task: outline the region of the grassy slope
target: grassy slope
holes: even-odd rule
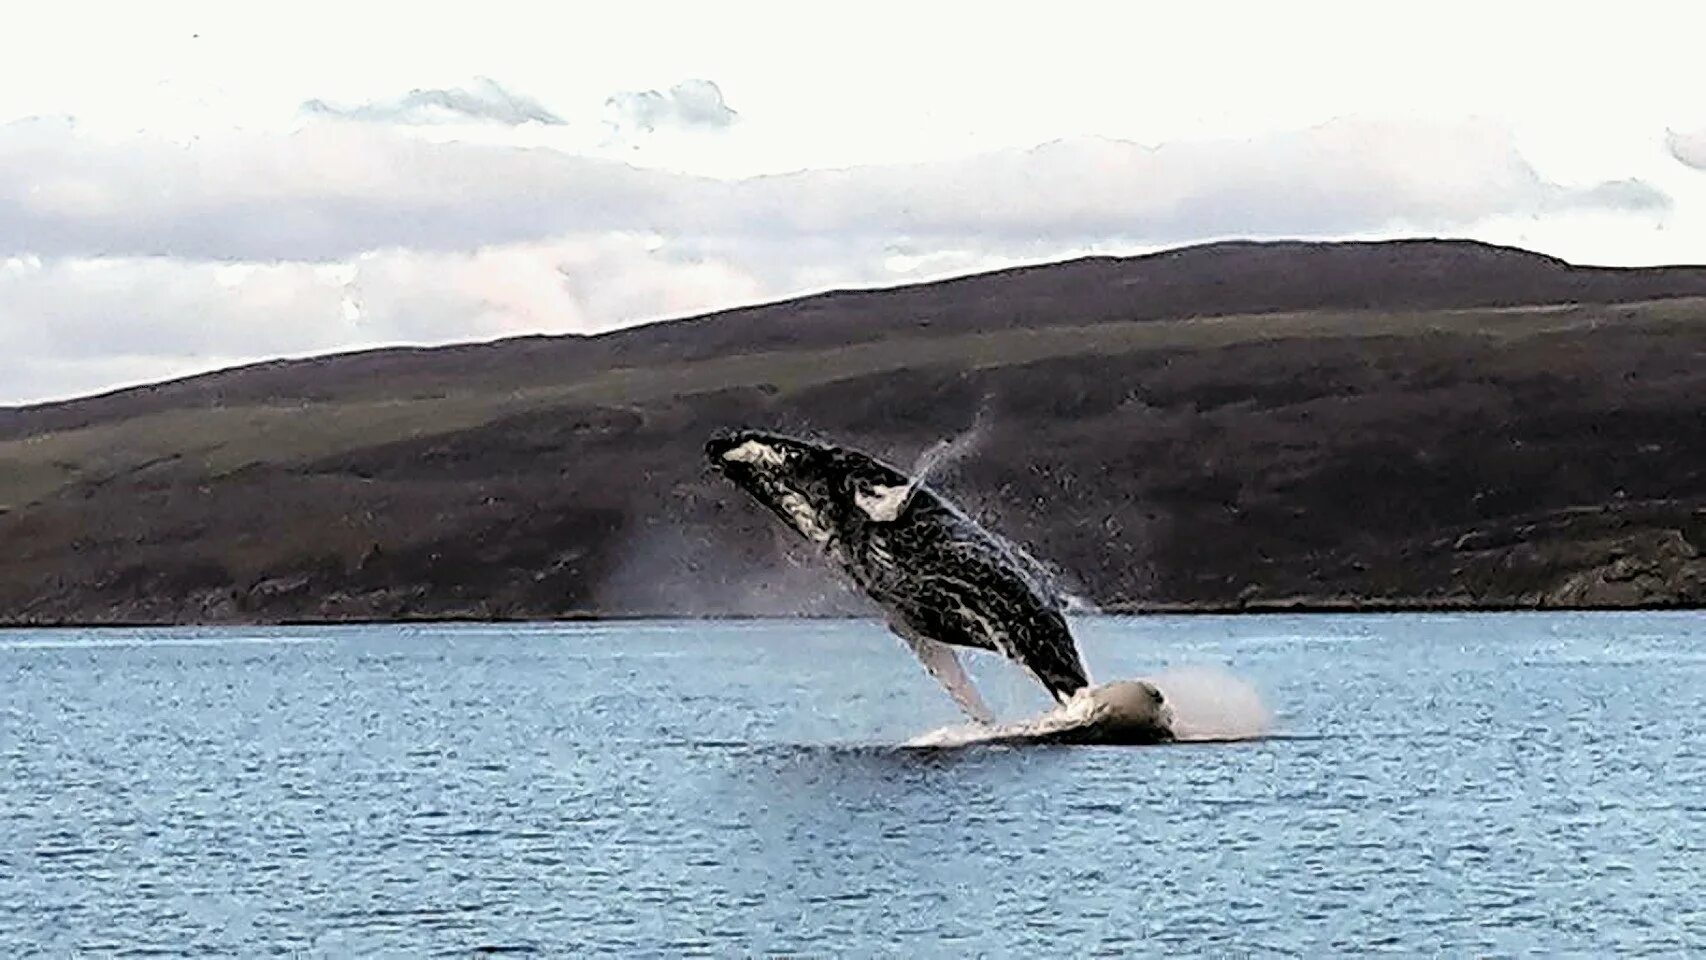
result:
[[[0,442],[0,460],[9,467],[0,480],[0,506],[31,504],[70,486],[99,483],[171,462],[191,466],[207,478],[220,478],[248,466],[266,463],[306,463],[333,454],[391,442],[459,432],[523,412],[608,404],[642,404],[767,383],[785,392],[834,381],[933,366],[1000,368],[1078,356],[1113,356],[1172,349],[1197,351],[1273,341],[1455,334],[1509,340],[1542,333],[1592,329],[1606,320],[1604,310],[1576,305],[1393,313],[1328,311],[1043,327],[940,336],[916,335],[896,340],[817,349],[779,350],[640,368],[623,367],[595,372],[566,383],[460,383],[453,390],[418,399],[354,399],[166,411]],[[1644,326],[1691,324],[1706,312],[1706,299],[1677,299],[1622,307],[1619,323]]]
[[[317,386],[318,398],[271,390],[217,404],[179,403],[13,430],[0,444],[0,620],[40,622],[845,610],[852,601],[807,558],[700,470],[697,445],[712,427],[752,422],[823,431],[905,458],[993,404],[990,436],[948,486],[993,524],[1033,544],[1082,590],[1109,606],[1697,604],[1706,599],[1706,429],[1706,298],[1674,298],[1641,303],[1398,310],[1323,309],[1207,318],[1079,323],[1076,315],[973,333],[953,324],[907,327],[889,337],[840,346],[811,342],[722,355],[638,353],[632,366],[572,361],[476,365],[457,376],[360,377]]]

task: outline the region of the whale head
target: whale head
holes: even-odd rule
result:
[[[807,539],[825,546],[840,536],[853,523],[895,521],[908,503],[912,488],[907,477],[894,468],[856,451],[779,434],[751,430],[719,433],[707,441],[705,453],[712,466]]]
[[[1073,695],[1060,711],[1060,716],[1071,722],[1063,728],[1072,742],[1093,743],[1151,743],[1169,741],[1175,739],[1173,710],[1163,694],[1154,683],[1144,680],[1129,680],[1082,688]]]

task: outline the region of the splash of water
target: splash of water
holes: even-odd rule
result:
[[[919,456],[910,472],[911,486],[927,483],[934,474],[953,465],[976,450],[983,441],[987,432],[985,416],[981,410],[972,426],[957,436],[936,441]]]
[[[1259,739],[1271,732],[1274,718],[1251,683],[1222,670],[1206,667],[1173,668],[1145,680],[1162,691],[1174,739],[1181,742],[1223,742]],[[1107,720],[1095,715],[1095,691],[1115,685],[1104,685],[1084,691],[1067,702],[1034,719],[999,725],[959,724],[927,732],[905,743],[907,747],[946,748],[995,743],[1011,745],[1056,742],[1062,733]]]
[[[907,747],[951,747],[966,746],[980,743],[1041,741],[1056,733],[1082,726],[1090,721],[1090,697],[1076,696],[1065,704],[1059,705],[1043,715],[1029,720],[1007,724],[993,725],[970,723],[945,727],[920,735],[907,742]]]
[[[1180,741],[1221,741],[1257,739],[1268,734],[1273,729],[1273,716],[1253,684],[1221,669],[1201,666],[1188,666],[1169,669],[1148,679],[1162,691],[1172,712],[1174,735]]]
[[[918,457],[908,475],[904,486],[897,488],[880,488],[880,494],[859,501],[860,505],[874,518],[891,521],[903,511],[917,489],[927,484],[935,473],[953,464],[975,450],[984,438],[984,411],[980,412],[972,426],[957,436],[935,442]]]

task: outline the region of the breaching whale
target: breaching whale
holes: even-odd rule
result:
[[[1023,667],[1063,706],[1090,683],[1063,613],[1063,600],[1040,565],[1023,550],[988,531],[922,481],[859,451],[756,430],[716,434],[705,447],[712,465],[843,569],[885,612],[889,624],[969,716],[986,724],[995,719],[964,672],[954,647],[969,647],[995,651]]]

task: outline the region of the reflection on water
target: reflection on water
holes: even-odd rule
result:
[[[948,700],[879,626],[862,622],[690,623],[3,634],[0,642],[0,953],[470,955],[477,951],[680,955],[772,952],[1073,955],[1140,951],[1313,955],[1382,949],[1400,953],[1683,953],[1706,945],[1705,723],[1697,706],[1706,670],[1706,626],[1693,614],[1096,619],[1080,628],[1099,679],[1205,666],[1250,680],[1275,712],[1276,734],[1256,742],[1139,748],[902,749],[908,738],[956,720]],[[1034,715],[1043,703],[1029,681],[986,657],[978,681],[1007,717]]]

